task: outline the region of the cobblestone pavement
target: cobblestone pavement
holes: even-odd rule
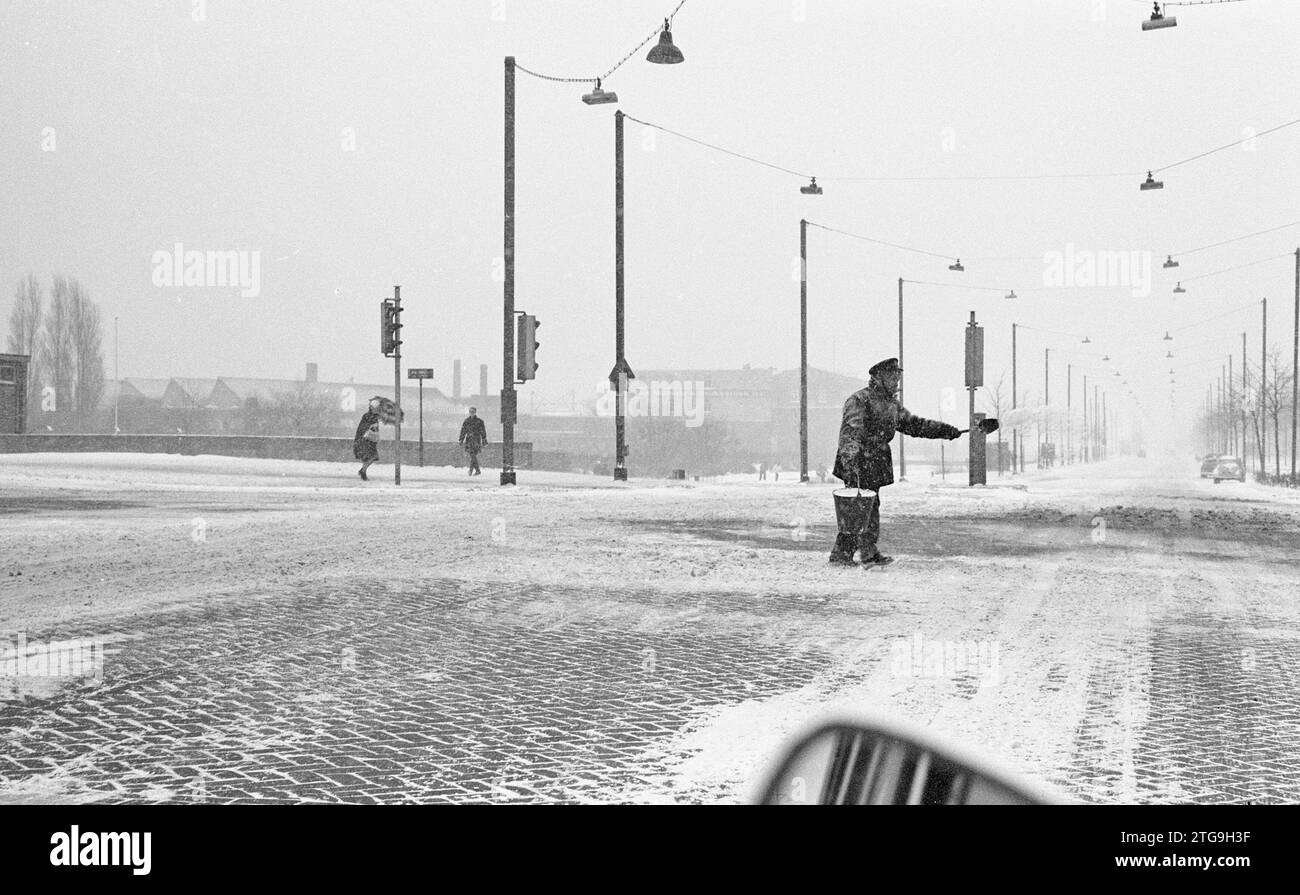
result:
[[[619,612],[599,612],[599,623],[583,608],[610,603],[607,592],[533,587],[508,589],[445,580],[391,591],[359,579],[329,589],[157,613],[130,627],[99,626],[33,634],[30,639],[98,638],[107,645],[102,679],[74,681],[42,696],[9,694],[0,704],[0,800],[76,799],[121,802],[588,802],[636,791],[640,800],[668,800],[644,755],[716,706],[775,696],[807,685],[835,663],[830,653],[725,633],[704,618],[754,608],[736,594],[698,595],[691,607],[648,590],[618,593]],[[1156,619],[1148,643],[1113,643],[1118,660],[1092,669],[1071,765],[1051,782],[1079,797],[1102,802],[1116,797],[1127,774],[1146,801],[1300,801],[1300,717],[1296,705],[1298,654],[1295,640],[1248,634],[1221,618],[1194,616]],[[1148,721],[1140,741],[1116,751],[1106,732],[1117,713],[1132,712],[1132,686],[1146,690]],[[767,595],[771,616],[827,611],[798,598]],[[959,699],[975,695],[972,685],[956,687]]]
[[[192,800],[214,802],[591,801],[632,785],[644,771],[636,757],[652,742],[672,734],[703,708],[800,687],[826,662],[805,652],[796,656],[712,631],[691,633],[689,625],[664,626],[660,621],[691,621],[651,592],[619,596],[637,610],[597,631],[584,628],[576,615],[583,600],[607,600],[608,594],[531,588],[509,592],[444,582],[418,590],[390,591],[359,581],[330,591],[152,615],[146,629],[59,631],[54,638],[100,637],[109,644],[103,679],[66,687],[50,697],[0,703],[0,798],[24,791],[120,801]]]

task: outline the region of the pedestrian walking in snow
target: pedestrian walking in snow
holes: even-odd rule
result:
[[[766,480],[767,468],[767,464],[761,461],[758,465],[758,478],[760,482]]]
[[[854,551],[858,549],[863,565],[884,565],[893,559],[878,552],[877,545],[879,534],[879,489],[894,482],[891,443],[896,431],[912,437],[953,440],[963,434],[955,426],[913,415],[897,400],[902,371],[897,358],[890,358],[871,367],[869,385],[850,396],[845,403],[833,475],[849,487],[876,493],[873,498],[836,499],[837,538],[829,559],[833,563],[852,564]]]
[[[476,415],[476,407],[469,407],[469,415],[464,421],[460,431],[459,442],[468,455],[470,464],[469,475],[481,475],[481,469],[478,462],[478,454],[488,440],[484,421]]]
[[[354,457],[363,463],[358,472],[360,479],[368,481],[367,469],[379,459],[378,448],[380,420],[379,407],[379,399],[373,397],[369,403],[368,412],[364,414],[358,425],[354,439]]]

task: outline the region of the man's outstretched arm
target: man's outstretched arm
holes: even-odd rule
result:
[[[898,430],[909,436],[918,438],[952,440],[960,437],[961,433],[955,426],[939,421],[931,420],[911,414],[906,408],[900,408]]]

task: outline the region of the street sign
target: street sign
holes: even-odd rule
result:
[[[967,388],[983,387],[984,350],[984,328],[975,324],[973,312],[972,319],[965,332],[966,338],[966,370],[965,383]]]
[[[619,359],[609,375],[609,379],[611,386],[617,389],[620,381],[624,381],[636,378],[634,373],[628,363],[625,359]]]
[[[408,368],[408,379],[415,380],[424,380],[434,378],[434,372],[432,368]]]

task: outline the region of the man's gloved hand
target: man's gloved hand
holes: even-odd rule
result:
[[[954,440],[958,438],[963,434],[961,430],[956,428],[958,427],[948,424],[945,433],[945,438],[948,440]]]

